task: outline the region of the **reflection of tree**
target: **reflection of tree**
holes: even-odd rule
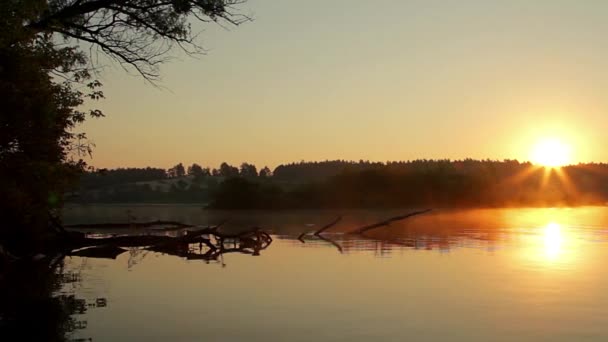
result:
[[[20,260],[8,264],[6,269],[0,272],[0,336],[15,336],[24,341],[86,341],[90,339],[72,339],[74,332],[88,328],[88,321],[83,317],[91,308],[102,308],[107,306],[107,298],[100,297],[89,300],[77,297],[75,291],[81,281],[82,267],[65,267],[64,260],[60,257],[55,260],[45,259],[36,262]],[[130,247],[129,267],[133,266],[147,255],[151,251],[164,253],[192,260],[216,261],[220,260],[224,266],[222,255],[229,253],[239,253],[257,256],[272,243],[272,238],[258,227],[236,234],[229,234],[211,230],[202,230],[206,234],[193,233],[175,238],[165,236],[158,239],[151,237],[139,240],[135,237],[118,239],[98,239],[107,242],[115,241],[131,243],[152,241],[156,243],[147,247]],[[73,252],[70,254],[84,257],[83,262],[90,258],[114,258],[127,250],[111,245],[101,245]]]
[[[77,317],[86,313],[89,309],[97,307],[104,307],[108,304],[106,298],[98,298],[93,302],[88,303],[85,299],[79,298],[75,295],[73,290],[66,290],[81,281],[80,271],[65,270],[63,259],[53,260],[46,259],[38,261],[21,260],[10,263],[0,272],[0,336],[13,338],[20,341],[69,341],[86,340],[81,339],[73,340],[72,335],[78,330],[86,329],[88,321]]]

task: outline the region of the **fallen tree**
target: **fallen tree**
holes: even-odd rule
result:
[[[115,258],[128,250],[124,248],[140,248],[150,251],[159,252],[195,260],[216,260],[222,255],[228,253],[240,253],[254,255],[259,255],[261,250],[266,249],[273,241],[269,233],[260,227],[254,227],[238,233],[229,233],[220,231],[221,226],[227,221],[223,221],[217,225],[194,229],[200,226],[174,221],[162,221],[161,220],[146,222],[80,224],[65,226],[58,228],[63,234],[60,244],[52,247],[53,251],[47,255],[57,254],[61,255],[100,258]],[[110,228],[150,228],[157,226],[161,227],[166,231],[180,229],[184,231],[184,235],[179,236],[155,235],[149,234],[125,235],[101,237],[90,237],[83,233],[74,231],[72,229],[90,229],[94,230]],[[344,234],[356,234],[361,235],[373,229],[390,225],[391,223],[429,212],[430,208],[394,217],[348,231]],[[336,225],[342,220],[340,216],[313,232],[304,232],[297,237],[304,244],[304,237],[309,234],[333,245],[342,253],[342,247],[338,243],[322,234]]]
[[[152,251],[165,253],[191,259],[215,260],[220,254],[238,252],[247,254],[258,255],[260,251],[268,247],[272,241],[271,237],[258,226],[239,233],[226,233],[219,230],[223,222],[215,226],[193,230],[186,230],[184,235],[175,237],[159,235],[129,235],[94,238],[88,237],[84,234],[70,231],[63,247],[63,254],[67,255],[103,258],[115,258],[127,250],[122,247],[139,247]],[[93,225],[73,225],[68,228],[125,227],[131,227],[122,223],[116,224],[104,223]],[[167,223],[168,221],[155,221],[138,224],[142,227],[148,227],[159,224],[159,222]],[[196,226],[178,222],[170,221],[172,225],[181,227],[184,229]],[[191,247],[198,243],[199,253],[195,253]],[[202,253],[202,246],[206,246],[206,252]],[[227,247],[226,243],[232,243],[232,247]]]

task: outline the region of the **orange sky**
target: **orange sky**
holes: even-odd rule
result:
[[[538,139],[557,138],[572,147],[572,161],[608,161],[607,137],[608,40],[604,37],[608,29],[608,1],[458,1],[274,1],[250,0],[241,8],[256,20],[228,30],[212,25],[205,25],[200,40],[209,53],[198,60],[180,56],[162,68],[162,89],[155,88],[115,67],[106,68],[102,78],[107,98],[100,104],[108,117],[90,121],[82,127],[97,146],[91,164],[98,167],[149,166],[168,167],[178,162],[216,166],[223,161],[235,164],[246,161],[262,166],[302,160],[346,159],[401,160],[420,158],[505,158],[528,159]]]

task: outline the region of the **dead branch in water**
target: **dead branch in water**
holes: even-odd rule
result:
[[[108,258],[115,258],[124,251],[121,247],[143,247],[147,250],[159,252],[182,257],[209,261],[216,260],[223,254],[235,252],[254,255],[259,255],[260,251],[268,247],[272,242],[271,236],[259,227],[254,227],[248,230],[237,233],[224,233],[219,231],[219,227],[223,225],[226,220],[213,227],[209,227],[193,230],[187,230],[196,226],[175,221],[157,221],[134,223],[106,223],[86,225],[77,225],[65,226],[69,228],[109,228],[132,227],[147,228],[162,225],[172,225],[172,230],[179,228],[187,231],[185,235],[176,237],[153,235],[135,235],[115,236],[103,238],[88,238],[81,233],[69,232],[65,250],[67,255]],[[432,209],[426,209],[394,217],[356,229],[346,234],[362,234],[373,229],[390,225],[391,223],[429,212]],[[343,249],[337,242],[321,234],[341,221],[342,217],[340,216],[312,233],[315,237],[333,245],[342,253]],[[198,244],[201,253],[194,253],[191,249],[191,244]],[[304,236],[310,232],[304,232],[297,238],[304,243]],[[204,244],[207,248],[205,253],[202,253]]]
[[[165,225],[170,226],[181,229],[186,228],[190,228],[195,227],[194,225],[186,224],[176,221],[167,221],[155,220],[157,221],[141,222],[117,223],[108,223],[86,224],[82,224],[64,225],[63,228],[75,229],[79,229],[88,228],[92,229],[115,228],[147,228],[155,226]]]
[[[337,248],[340,253],[343,253],[343,250],[341,246],[336,242],[320,234],[337,224],[342,218],[342,216],[338,216],[336,219],[329,223],[325,225],[313,233],[313,235],[320,239],[331,244]],[[305,236],[310,232],[306,231],[304,232],[298,236],[298,240],[303,243],[305,243],[304,236]]]
[[[239,234],[223,234],[224,238],[214,234],[216,243],[214,243],[209,239],[201,237],[195,240],[167,245],[156,245],[145,248],[148,250],[167,254],[185,258],[189,260],[199,260],[210,261],[217,260],[221,256],[228,253],[234,253],[249,254],[255,256],[259,255],[261,250],[265,249],[272,243],[272,239],[269,234],[263,231],[259,227],[255,227]],[[199,249],[201,252],[203,243],[207,248],[206,253],[194,253],[189,246],[192,241],[199,241]],[[231,243],[235,247],[226,247],[225,239],[232,239]]]
[[[342,216],[340,216],[335,219],[335,220],[324,226],[315,232],[314,235],[318,236],[326,230],[332,227],[338,223],[342,218]]]
[[[375,223],[370,225],[364,226],[353,231],[348,233],[353,234],[361,234],[367,231],[377,228],[390,225],[390,223],[406,219],[410,217],[426,213],[433,209],[426,209],[424,210],[417,211],[410,213],[390,218],[386,220]]]
[[[347,234],[362,234],[370,230],[381,227],[390,225],[390,223],[406,219],[410,217],[422,214],[430,211],[433,209],[427,209],[423,210],[417,211],[403,215],[397,216],[372,224],[368,225],[358,228],[351,232],[347,232]],[[342,217],[340,216],[333,221],[324,226],[315,232],[313,235],[320,239],[333,245],[342,253],[343,251],[342,247],[337,242],[320,234],[322,233],[331,227],[335,225],[340,221]],[[309,232],[306,231],[299,235],[297,239],[301,242],[305,244],[304,236],[306,236]]]
[[[325,225],[312,234],[319,237],[321,233],[332,227],[338,223],[342,218],[342,216],[338,216],[335,220]],[[310,231],[306,231],[299,235],[297,239],[303,243],[305,243],[303,237],[310,233],[308,232]]]
[[[135,235],[115,236],[104,238],[89,238],[80,233],[71,234],[71,237],[66,245],[66,255],[100,258],[115,258],[126,250],[120,247],[143,247],[147,250],[183,257],[188,259],[215,260],[223,254],[238,252],[246,254],[256,255],[271,244],[272,238],[258,226],[239,233],[231,234],[219,232],[218,228],[226,222],[225,220],[216,226],[187,231],[186,235],[176,237],[153,235]],[[205,245],[208,250],[203,254],[191,252],[191,245],[199,243],[199,251]],[[226,240],[230,240],[234,244],[234,248],[228,248],[224,245]],[[184,229],[196,226],[179,223]],[[110,227],[110,224],[103,224],[103,227]],[[119,226],[125,226],[121,222]],[[155,220],[154,225],[159,223]]]

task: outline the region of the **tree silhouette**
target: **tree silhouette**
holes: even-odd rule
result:
[[[226,163],[227,162],[223,162],[220,166],[219,171],[219,175],[225,177],[238,177],[239,175],[239,169]]]
[[[167,175],[172,178],[185,176],[186,172],[184,167],[182,163],[180,163],[167,170]]]
[[[259,177],[263,178],[267,178],[272,176],[272,172],[266,165],[265,167],[261,169],[259,173]]]
[[[168,1],[158,0],[48,0],[38,11],[22,24],[24,28],[35,33],[57,33],[66,38],[91,44],[97,51],[101,51],[127,68],[135,70],[147,80],[156,80],[159,76],[158,66],[167,60],[167,55],[175,45],[189,54],[199,54],[204,51],[195,41],[196,33],[192,32],[189,20],[193,19],[203,22],[222,22],[237,25],[250,19],[247,16],[237,13],[235,7],[243,0],[172,0]],[[18,2],[36,2],[33,0],[23,0]]]
[[[240,175],[243,177],[250,178],[254,178],[258,176],[257,168],[252,164],[246,163],[242,163],[240,169]]]
[[[56,235],[57,226],[52,218],[61,206],[63,194],[68,188],[75,175],[84,168],[83,155],[90,154],[92,145],[84,134],[75,130],[88,117],[100,117],[104,114],[95,108],[84,112],[80,107],[87,100],[102,99],[101,83],[93,78],[94,53],[101,52],[116,60],[127,70],[134,70],[151,83],[158,79],[160,67],[174,46],[190,54],[198,54],[203,50],[196,44],[190,24],[191,20],[238,24],[249,18],[234,12],[239,0],[12,0],[0,2],[0,107],[2,111],[0,118],[0,212],[5,224],[0,232],[0,243],[35,250],[52,243],[32,240],[60,239],[62,235]]]

